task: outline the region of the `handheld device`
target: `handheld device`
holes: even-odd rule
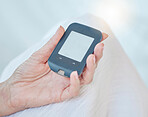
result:
[[[61,75],[68,77],[70,77],[71,72],[75,71],[79,72],[78,73],[79,76],[83,71],[83,70],[86,64],[86,60],[89,55],[93,53],[95,46],[100,42],[102,38],[102,34],[100,31],[82,24],[77,23],[73,23],[69,25],[69,26],[62,37],[57,45],[53,51],[51,55],[48,60],[49,68],[50,66],[51,70]]]

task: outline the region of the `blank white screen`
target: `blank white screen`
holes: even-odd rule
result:
[[[81,62],[87,51],[92,43],[94,39],[94,38],[87,36],[84,35],[76,32],[72,31],[65,42],[64,43],[59,52],[57,53],[60,54],[66,57],[70,58],[79,62]]]

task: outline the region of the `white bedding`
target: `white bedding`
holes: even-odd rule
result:
[[[104,55],[97,68],[96,71],[93,82],[89,85],[82,87],[81,90],[80,95],[75,98],[60,103],[56,103],[36,108],[32,108],[10,115],[10,117],[68,117],[148,117],[148,111],[147,113],[148,105],[148,91],[135,69],[126,55],[118,42],[108,26],[103,20],[94,16],[88,14],[78,18],[68,21],[60,24],[66,29],[69,24],[73,22],[77,22],[88,25],[100,30],[109,34],[109,39],[104,42],[105,46]],[[34,52],[46,43],[55,32],[59,25],[58,25],[49,31],[49,32],[42,40],[30,48],[10,62],[3,72],[1,76],[0,81],[1,82],[9,78],[16,68],[24,61]]]

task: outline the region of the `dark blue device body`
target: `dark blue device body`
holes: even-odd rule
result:
[[[73,71],[77,71],[79,76],[80,75],[81,75],[86,64],[86,60],[88,56],[94,52],[94,49],[97,44],[101,41],[102,37],[102,33],[98,30],[82,24],[77,23],[73,23],[69,25],[69,26],[62,37],[57,45],[53,51],[51,55],[48,60],[48,63],[51,70],[57,73],[59,73],[59,70],[61,70],[65,73],[63,75],[67,77],[70,77],[70,75]],[[71,32],[72,31],[74,31],[81,34],[94,38],[94,39],[91,45],[87,51],[81,62],[76,61],[67,57],[63,56],[59,54],[58,53],[60,49],[64,43]],[[74,62],[75,64],[72,63]]]

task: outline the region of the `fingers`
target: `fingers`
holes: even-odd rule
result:
[[[100,41],[104,41],[108,36],[108,34],[104,33],[102,33],[102,40]]]
[[[60,102],[61,101],[68,99],[69,99],[78,95],[80,90],[80,80],[79,80],[77,71],[75,71],[71,73],[70,78],[70,85],[66,88],[64,90],[60,98]]]
[[[63,27],[61,25],[56,32],[50,40],[41,48],[36,52],[32,55],[35,55],[36,59],[40,62],[45,62],[43,63],[47,62],[48,59],[54,49],[59,41],[63,35],[65,31]]]
[[[75,71],[71,73],[70,78],[70,83],[69,92],[71,97],[74,97],[78,95],[80,90],[80,82],[77,71]]]
[[[96,48],[95,46],[94,54],[89,55],[86,62],[86,67],[83,73],[82,72],[81,85],[88,84],[92,82],[95,70],[99,60],[100,60],[103,55],[103,51],[104,45],[103,43],[98,43],[100,44],[97,44]]]
[[[94,50],[94,54],[89,55],[86,62],[86,66],[84,71],[81,76],[82,76],[80,79],[81,85],[88,84],[92,82],[94,73],[99,60],[100,60],[103,55],[104,44],[102,43],[98,43],[95,48]],[[102,33],[102,40],[101,41],[105,40],[108,36],[108,34],[104,33]]]
[[[102,43],[98,43],[95,47],[94,52],[95,57],[96,55],[96,67],[98,63],[98,62],[101,58],[103,55],[104,44]],[[100,41],[104,41],[108,36],[108,34],[104,33],[102,33],[102,40]]]
[[[103,43],[99,43],[95,46],[94,53],[94,54],[96,58],[96,64],[98,64],[98,62],[101,58],[103,56],[104,44]]]
[[[96,64],[96,58],[94,54],[92,54],[88,56],[86,63],[86,67],[83,73],[82,74],[82,78],[80,78],[81,80],[81,85],[88,84],[92,82],[94,73],[95,72]]]

